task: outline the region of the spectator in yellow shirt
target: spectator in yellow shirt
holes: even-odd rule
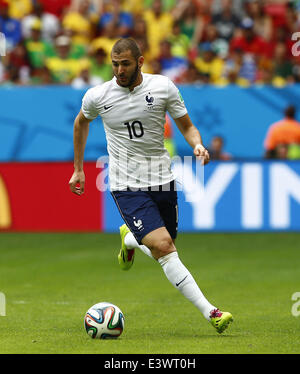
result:
[[[122,4],[122,10],[129,13],[133,14],[135,16],[140,15],[143,13],[144,9],[144,2],[140,0],[124,0]]]
[[[26,38],[24,42],[28,56],[29,62],[32,69],[33,69],[32,74],[35,74],[35,70],[43,68],[45,65],[45,60],[49,57],[54,56],[54,52],[52,44],[42,39],[41,34],[41,30],[42,26],[41,22],[38,18],[32,22],[31,29],[31,34],[29,38]]]
[[[210,44],[202,45],[202,54],[195,59],[194,63],[201,75],[208,77],[208,82],[214,84],[218,84],[222,77],[224,62],[221,58],[217,57]]]
[[[106,58],[106,63],[107,63],[111,64],[111,60],[110,56],[111,50],[113,46],[118,39],[115,35],[115,29],[113,24],[112,23],[108,23],[102,30],[102,32],[100,36],[96,38],[91,42],[90,51],[92,53],[93,53],[98,49],[102,48],[105,52],[107,57]]]
[[[8,0],[9,6],[9,16],[12,18],[21,20],[24,17],[29,14],[32,10],[32,1],[30,0]]]
[[[72,49],[71,41],[69,37],[65,35],[62,35],[56,38],[55,45],[57,53],[57,56],[51,57],[46,60],[46,66],[49,70],[51,74],[54,83],[63,84],[69,84],[79,74],[82,69],[82,65],[85,64],[87,59],[83,59],[74,58],[71,53]]]
[[[69,32],[72,38],[72,42],[76,44],[82,45],[86,47],[89,45],[91,39],[92,29],[92,25],[89,12],[90,3],[89,0],[81,0],[78,6],[77,12],[75,9],[66,14],[63,18],[62,23],[63,28]]]
[[[180,25],[178,21],[173,24],[173,30],[172,34],[168,39],[168,40],[171,44],[171,49],[172,55],[178,57],[187,58],[189,53],[190,43],[191,45],[190,40],[187,35],[181,33]]]
[[[172,31],[173,21],[173,16],[169,13],[163,12],[161,0],[154,0],[151,8],[145,11],[144,16],[147,26],[147,33],[150,49],[151,58],[154,59],[158,57],[160,50],[160,42],[170,36]]]

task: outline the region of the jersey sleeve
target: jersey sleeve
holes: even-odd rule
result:
[[[85,94],[82,100],[82,106],[81,108],[82,112],[86,118],[91,120],[95,119],[98,115],[98,112],[95,105],[94,100],[93,90],[91,87]]]
[[[168,95],[167,106],[167,110],[172,118],[174,119],[179,118],[187,114],[187,110],[185,106],[184,101],[181,95],[179,90],[175,85],[169,78],[168,81]]]

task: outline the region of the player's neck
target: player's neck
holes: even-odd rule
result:
[[[140,71],[135,81],[132,85],[128,87],[130,91],[133,91],[135,87],[139,86],[142,82],[143,81],[143,77],[141,72]]]

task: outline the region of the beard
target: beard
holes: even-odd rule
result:
[[[128,77],[128,82],[126,83],[122,83],[118,78],[118,83],[123,87],[129,87],[133,85],[137,78],[139,73],[139,70],[138,63],[136,63],[136,67],[132,74]]]

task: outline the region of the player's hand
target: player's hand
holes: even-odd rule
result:
[[[85,175],[83,171],[74,171],[74,172],[69,182],[70,191],[78,195],[82,195],[84,193],[85,179]]]
[[[200,160],[202,165],[206,165],[210,160],[209,152],[207,150],[202,144],[197,144],[194,149],[194,154],[196,157],[196,158]]]

